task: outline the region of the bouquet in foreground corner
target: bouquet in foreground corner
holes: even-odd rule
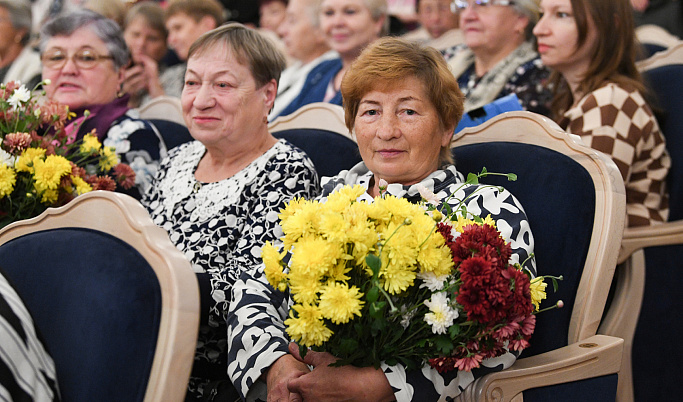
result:
[[[118,185],[127,190],[135,184],[135,174],[127,164],[121,164],[112,147],[103,147],[93,131],[77,141],[78,125],[67,126],[68,120],[74,117],[67,106],[44,99],[44,93],[38,94],[15,82],[0,85],[0,228],[14,221],[36,216],[47,208],[64,205],[76,196],[94,190],[115,190]]]
[[[507,350],[521,350],[527,346],[535,327],[535,315],[545,294],[544,277],[533,278],[530,272],[519,264],[510,264],[511,247],[501,236],[492,219],[471,214],[465,206],[467,199],[461,200],[453,207],[425,189],[421,189],[423,200],[420,204],[411,204],[407,200],[388,195],[380,195],[371,203],[356,200],[366,190],[360,186],[346,187],[328,196],[326,203],[297,199],[290,202],[280,215],[284,235],[282,252],[267,242],[262,251],[266,278],[273,287],[281,291],[290,290],[294,303],[285,322],[287,334],[299,344],[303,356],[307,350],[326,351],[339,358],[337,365],[352,364],[358,367],[403,364],[408,369],[418,368],[427,363],[441,372],[457,369],[468,371],[479,366],[483,359],[502,355]],[[485,171],[478,175],[470,174],[464,186],[477,183],[480,177],[490,174]]]

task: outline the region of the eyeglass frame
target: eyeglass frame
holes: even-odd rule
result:
[[[114,60],[112,55],[101,55],[92,49],[85,48],[81,48],[71,55],[69,56],[65,50],[61,49],[57,49],[56,52],[60,52],[64,55],[64,59],[56,64],[50,65],[51,61],[45,62],[46,58],[52,51],[50,50],[46,51],[41,54],[41,61],[44,66],[51,69],[56,70],[62,69],[70,58],[79,69],[88,70],[94,69],[100,61],[108,59]],[[79,60],[78,56],[83,54],[85,52],[91,53],[94,58],[92,66],[82,65],[83,60]]]
[[[487,7],[497,5],[504,6],[508,6],[515,5],[515,0],[454,0],[451,4],[451,11],[454,13],[460,12],[467,9],[471,5],[477,8]]]

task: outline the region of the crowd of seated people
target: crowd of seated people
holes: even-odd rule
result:
[[[366,199],[376,194],[379,179],[403,185],[403,197],[412,185],[425,180],[438,187],[433,175],[463,179],[449,158],[448,144],[461,115],[514,92],[524,109],[550,117],[569,133],[615,160],[626,186],[628,226],[650,225],[668,219],[666,176],[671,163],[662,134],[648,102],[651,96],[635,65],[637,46],[630,0],[420,0],[415,2],[420,31],[401,38],[388,38],[388,16],[386,0],[302,0],[253,2],[263,15],[260,27],[281,38],[288,55],[258,30],[232,21],[228,6],[216,0],[174,0],[162,5],[149,1],[130,7],[121,25],[95,12],[71,8],[49,18],[40,31],[37,51],[29,45],[31,16],[23,2],[0,0],[0,23],[8,43],[0,43],[2,81],[18,79],[28,83],[50,78],[51,83],[44,87],[48,99],[68,104],[76,116],[69,127],[80,138],[94,128],[105,145],[113,146],[136,173],[136,185],[130,194],[143,202],[152,217],[191,262],[199,281],[202,300],[200,332],[187,400],[202,400],[210,393],[249,398],[265,389],[274,395],[314,400],[324,388],[350,396],[356,388],[344,388],[363,376],[377,398],[412,400],[410,389],[437,397],[436,372],[428,379],[406,377],[383,369],[309,368],[311,361],[302,359],[278,331],[284,318],[264,312],[289,300],[261,281],[260,246],[281,236],[276,216],[287,201],[296,197],[314,198],[334,191],[339,183],[360,184],[367,188]],[[355,133],[363,163],[340,176],[321,182],[307,154],[286,141],[275,139],[268,131],[268,122],[316,101],[344,105],[349,129]],[[372,141],[382,141],[356,106],[369,104],[390,108],[410,98],[410,109],[425,110],[429,121],[412,132],[397,119],[398,139],[415,152],[390,172],[372,151]],[[178,97],[192,141],[169,150],[156,127],[136,114],[135,109],[160,94]],[[261,348],[244,344],[237,328],[245,328],[242,305],[230,305],[233,291],[246,295],[240,302],[263,307],[262,323],[274,347],[264,359]],[[494,217],[509,223],[511,238],[526,221],[523,213]],[[533,253],[533,239],[516,242],[521,262]],[[430,67],[440,79],[436,86],[425,77]],[[284,20],[268,19],[270,11],[283,11]],[[420,58],[431,62],[419,69],[409,64]],[[511,366],[516,357],[510,354],[499,368]],[[518,203],[510,193],[501,192],[510,203]],[[333,356],[319,356],[317,362],[333,361]],[[178,63],[169,62],[169,54],[176,56]]]

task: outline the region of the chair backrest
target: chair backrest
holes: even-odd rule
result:
[[[645,25],[638,26],[635,31],[636,37],[640,43],[658,45],[664,48],[669,48],[675,46],[680,40],[678,37],[672,34],[662,27],[652,24],[643,24]]]
[[[452,145],[457,168],[463,173],[478,172],[484,167],[490,172],[518,174],[518,180],[513,182],[498,176],[483,178],[483,183],[503,186],[518,198],[525,209],[535,241],[535,254],[538,273],[544,275],[564,276],[557,293],[548,288],[548,299],[541,305],[550,306],[558,300],[563,300],[565,308],[539,314],[530,347],[521,356],[529,356],[559,348],[596,334],[612,278],[620,245],[625,216],[625,193],[623,181],[615,164],[603,155],[582,144],[543,116],[528,112],[508,112],[495,117],[480,126],[466,129],[455,135]]]
[[[154,98],[149,102],[142,106],[138,109],[141,118],[149,120],[152,119],[158,119],[169,120],[184,126],[186,124],[183,117],[181,102],[179,98],[165,95]]]
[[[351,168],[361,160],[355,140],[350,134],[344,122],[344,112],[341,106],[320,102],[306,105],[290,115],[278,117],[269,126],[270,131],[276,138],[284,138],[307,153],[313,162],[319,176],[335,176],[339,171]]]
[[[63,207],[49,209],[36,218],[13,223],[0,231],[0,263],[28,308],[54,360],[62,399],[68,401],[182,401],[184,397],[195,351],[199,317],[199,293],[195,275],[185,257],[174,247],[165,231],[154,224],[144,208],[131,197],[113,192],[95,191],[80,196]]]
[[[670,198],[670,221],[683,219],[683,42],[677,46],[654,56],[648,63],[639,64],[639,68],[652,93],[656,99],[653,108],[656,114],[663,134],[666,139],[666,146],[672,159],[672,165],[669,171],[667,181]]]

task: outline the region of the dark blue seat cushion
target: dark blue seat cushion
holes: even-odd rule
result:
[[[155,273],[141,255],[129,245],[107,234],[85,229],[65,228],[38,232],[15,239],[0,246],[0,263],[33,316],[37,327],[45,340],[46,347],[54,358],[61,395],[64,401],[143,401],[158,336],[161,311],[161,291]]]
[[[337,175],[340,171],[349,169],[361,161],[361,159],[357,144],[353,141],[341,135],[331,131],[312,129],[291,129],[272,133],[277,138],[283,138],[304,151],[311,159],[318,173],[319,177],[331,177]]]
[[[483,183],[503,186],[518,198],[525,209],[535,241],[535,255],[539,275],[565,276],[557,293],[553,293],[552,286],[548,287],[548,298],[541,306],[551,306],[558,300],[564,300],[564,309],[548,311],[538,315],[536,330],[531,340],[531,347],[523,351],[522,357],[534,355],[566,346],[571,314],[591,238],[595,205],[595,190],[589,174],[582,166],[563,154],[538,146],[508,142],[494,142],[457,147],[453,150],[458,170],[465,174],[480,172],[483,166],[490,172],[518,174],[518,181],[511,182],[502,177],[492,176],[482,179]]]

